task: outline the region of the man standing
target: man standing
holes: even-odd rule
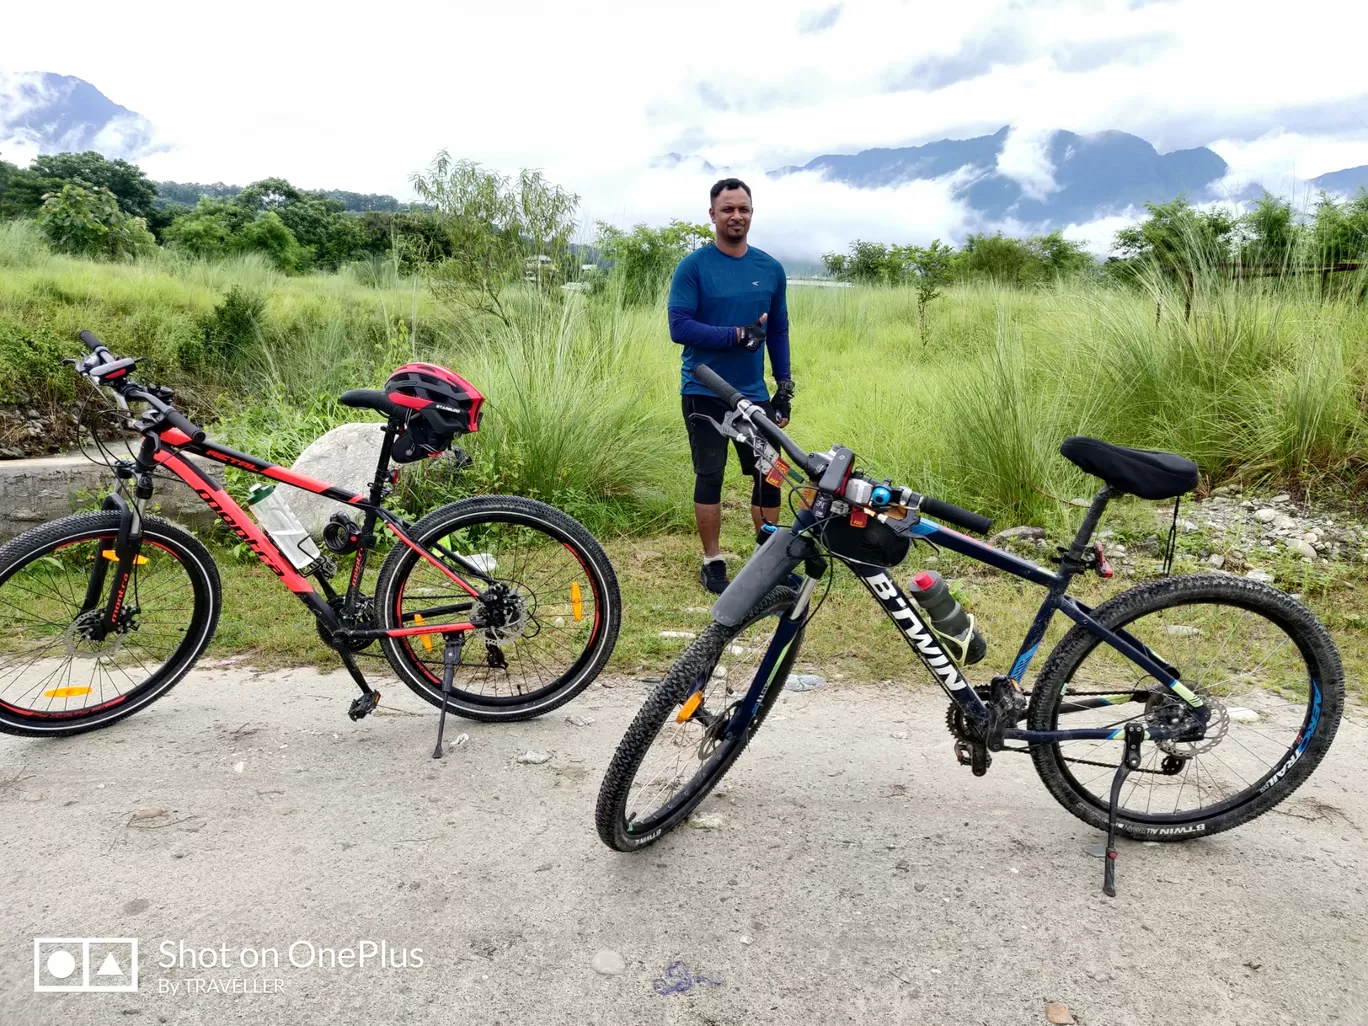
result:
[[[710,217],[715,229],[715,244],[698,249],[680,262],[673,275],[668,306],[671,339],[683,347],[681,384],[682,406],[696,476],[694,494],[696,524],[704,552],[699,583],[719,595],[729,583],[719,549],[721,488],[727,459],[727,439],[693,414],[704,414],[720,422],[729,410],[720,398],[694,378],[693,369],[702,364],[710,367],[752,402],[760,403],[780,427],[788,424],[794,388],[790,373],[785,271],[776,259],[746,243],[752,216],[751,189],[737,178],[719,180],[710,190]],[[748,447],[736,445],[742,472],[753,477],[751,508],[753,524],[758,536],[764,523],[778,523],[780,489],[763,481],[756,473],[754,457]],[[777,387],[772,404],[763,374],[766,348]]]

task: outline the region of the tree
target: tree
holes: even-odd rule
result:
[[[923,347],[930,341],[926,315],[926,306],[942,294],[941,289],[950,279],[955,252],[952,247],[944,245],[937,238],[927,247],[910,246],[898,248],[906,275],[916,290],[919,326]]]
[[[194,208],[176,216],[174,220],[163,232],[163,239],[168,246],[202,259],[222,259],[240,249],[239,237],[252,216],[245,208],[234,203],[203,197]]]
[[[1322,191],[1315,209],[1311,230],[1313,247],[1322,264],[1328,266],[1343,262],[1368,259],[1368,191],[1361,190],[1354,198],[1342,203]]]
[[[1255,207],[1240,218],[1239,225],[1241,262],[1248,265],[1271,265],[1278,271],[1285,269],[1293,260],[1302,232],[1290,204],[1266,193],[1256,202]]]
[[[428,276],[434,291],[511,323],[500,298],[504,286],[523,275],[529,259],[538,261],[538,283],[550,285],[541,275],[541,258],[567,254],[579,197],[547,182],[540,172],[523,171],[515,181],[467,160],[453,160],[446,150],[440,151],[425,173],[415,173],[409,178],[418,197],[432,206],[449,239],[451,255],[432,268]]]
[[[1055,279],[1096,273],[1099,263],[1080,243],[1065,239],[1059,230],[1046,235],[1032,237],[1028,243],[1034,255],[1039,259],[1048,278]]]
[[[1146,203],[1149,217],[1141,223],[1121,229],[1115,234],[1114,248],[1130,260],[1190,272],[1224,262],[1230,258],[1240,220],[1231,212],[1219,207],[1203,211],[1195,209],[1182,195],[1169,202],[1161,204]]]
[[[691,251],[712,243],[713,235],[711,226],[674,220],[659,229],[638,223],[629,233],[600,221],[595,247],[613,263],[613,275],[624,303],[628,305],[652,304],[670,279],[679,261]]]
[[[116,260],[131,259],[155,249],[155,241],[142,218],[131,217],[121,210],[115,197],[107,188],[89,189],[67,183],[60,191],[46,197],[37,218],[40,227],[52,247],[59,251],[92,258]]]
[[[827,274],[838,281],[848,280],[848,271],[849,257],[845,254],[830,252],[822,255],[822,261]]]
[[[128,215],[149,220],[154,216],[157,188],[140,168],[121,159],[109,160],[98,152],[88,151],[81,153],[66,153],[36,156],[32,162],[31,170],[40,177],[78,184],[88,188],[104,188],[114,195],[121,210]]]
[[[957,268],[962,276],[984,278],[1006,285],[1024,285],[1039,279],[1042,274],[1041,260],[1027,241],[1006,237],[1000,232],[992,234],[970,234],[957,261]]]

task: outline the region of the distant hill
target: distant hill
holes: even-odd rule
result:
[[[1204,147],[1161,154],[1146,140],[1117,130],[1084,135],[1062,130],[1049,133],[1043,148],[1048,167],[1036,168],[1034,188],[1025,186],[1000,164],[1012,129],[1005,127],[993,134],[961,140],[945,139],[915,147],[868,149],[851,155],[829,154],[817,156],[804,165],[776,169],[772,175],[818,170],[830,179],[862,188],[875,188],[959,174],[962,180],[954,192],[987,221],[1012,219],[1031,225],[1056,227],[1093,220],[1147,202],[1165,202],[1182,193],[1195,200],[1206,198],[1211,186],[1224,176],[1229,166],[1218,154]]]
[[[155,203],[159,206],[195,206],[201,197],[217,199],[230,199],[242,192],[243,186],[220,183],[207,184],[164,181],[155,183],[158,193]],[[342,202],[345,210],[355,212],[380,211],[394,212],[403,210],[426,209],[423,205],[404,203],[392,196],[381,194],[364,194],[342,190],[321,190],[327,197]]]
[[[40,153],[78,152],[96,150],[111,158],[134,159],[154,150],[154,127],[142,116],[112,101],[93,85],[79,78],[43,72],[21,73],[0,72],[0,150],[35,150]]]
[[[1310,180],[1311,185],[1329,192],[1350,195],[1361,189],[1368,189],[1368,165],[1345,169],[1325,174]]]

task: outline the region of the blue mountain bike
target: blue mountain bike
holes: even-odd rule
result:
[[[1304,782],[1329,749],[1342,712],[1344,688],[1340,656],[1328,632],[1304,605],[1270,586],[1228,574],[1178,575],[1143,583],[1091,608],[1066,594],[1079,573],[1112,573],[1093,534],[1110,499],[1124,492],[1148,499],[1177,498],[1197,485],[1196,465],[1177,455],[1124,448],[1089,438],[1069,438],[1060,453],[1104,482],[1055,572],[946,528],[931,517],[983,534],[992,523],[981,516],[858,471],[849,448],[809,454],[706,366],[695,371],[699,380],[727,400],[732,411],[720,428],[754,448],[764,473],[794,483],[795,519],[763,543],[711,610],[712,621],[649,695],[620,743],[600,789],[596,819],[602,841],[621,852],[645,848],[683,821],[732,767],[780,695],[813,617],[815,588],[837,560],[858,576],[951,700],[948,721],[957,759],[981,777],[999,751],[1028,754],[1049,792],[1070,812],[1108,834],[1103,889],[1114,896],[1115,837],[1172,842],[1228,830],[1270,810]],[[942,638],[890,574],[917,539],[954,551],[1047,590],[1009,673],[976,688],[963,675],[953,639]],[[1042,665],[1029,691],[1021,687],[1056,612],[1074,622]]]

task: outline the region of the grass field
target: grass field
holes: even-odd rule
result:
[[[607,296],[507,294],[512,326],[437,302],[422,285],[380,262],[326,275],[286,277],[253,259],[211,265],[162,254],[139,264],[98,264],[50,254],[27,225],[0,223],[0,402],[57,406],[76,398],[74,380],[59,360],[79,352],[76,331],[90,327],[120,353],[148,356],[144,376],[176,385],[187,408],[230,444],[288,463],[323,430],[357,415],[334,401],[345,388],[379,384],[394,365],[415,357],[450,365],[490,397],[482,431],[468,440],[475,466],[454,480],[410,473],[398,503],[413,513],[460,494],[498,492],[530,495],[561,505],[604,539],[624,581],[628,622],[614,668],[656,676],[679,648],[657,632],[701,627],[708,598],[696,585],[689,466],[678,405],[679,350],[668,339],[663,304],[628,309]],[[796,393],[792,433],[806,447],[851,446],[867,470],[998,518],[999,524],[1038,523],[1060,538],[1082,514],[1066,500],[1092,493],[1093,483],[1056,454],[1062,438],[1077,433],[1185,453],[1199,463],[1207,486],[1228,480],[1356,504],[1368,461],[1368,308],[1297,285],[1236,285],[1199,277],[1189,318],[1183,297],[1162,281],[1131,291],[1081,281],[1024,290],[958,286],[930,305],[930,340],[919,338],[914,295],[903,289],[792,289],[789,298]],[[223,549],[229,598],[216,653],[248,652],[263,662],[329,660],[303,611],[256,568],[235,563]],[[807,658],[833,674],[900,679],[910,664],[901,644],[848,578],[833,589],[824,631],[814,633]],[[1360,565],[1315,570],[1280,566],[1279,585],[1302,592],[1331,623],[1357,668],[1362,670],[1366,601]],[[958,575],[992,642],[985,677],[1004,668],[1039,598],[942,558],[941,570]],[[726,544],[738,555],[749,551],[742,484],[733,471],[727,487]],[[1113,519],[1155,531],[1153,505],[1129,501]]]

